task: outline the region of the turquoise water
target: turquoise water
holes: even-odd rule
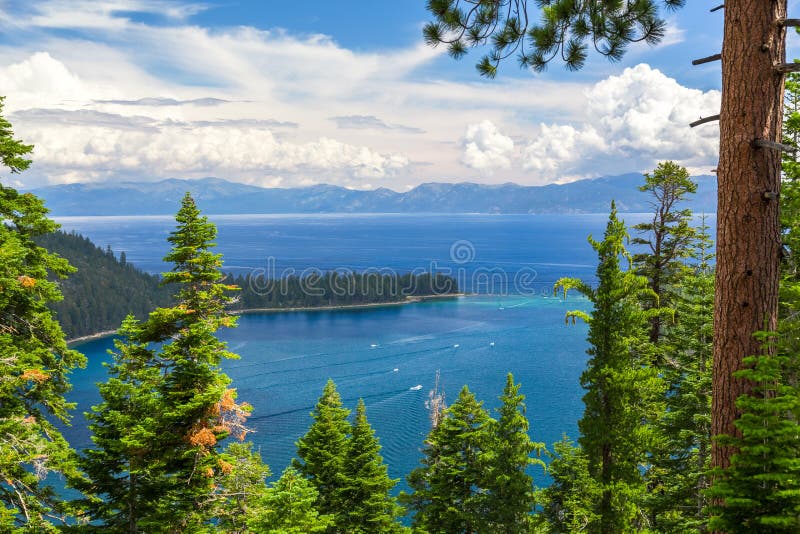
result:
[[[237,329],[224,331],[223,337],[242,359],[227,361],[223,366],[243,400],[255,406],[249,425],[256,431],[248,437],[259,447],[274,473],[280,473],[294,455],[294,441],[304,433],[311,421],[309,414],[328,377],[335,379],[346,405],[353,409],[358,398],[365,399],[368,416],[380,439],[391,476],[401,478],[418,464],[423,439],[430,427],[425,403],[437,369],[441,372],[441,384],[448,398],[454,398],[465,383],[491,408],[495,407],[507,372],[512,372],[527,397],[532,439],[550,444],[564,433],[576,436],[576,422],[582,412],[581,389],[577,381],[585,363],[585,325],[565,326],[564,313],[569,309],[586,308],[586,300],[536,297],[498,297],[480,296],[368,310],[301,312],[242,316]],[[99,401],[94,383],[105,379],[102,364],[112,340],[103,339],[78,346],[89,358],[89,367],[73,375],[75,389],[69,397],[79,403],[79,413]],[[81,447],[90,445],[79,417],[67,432],[69,440]]]

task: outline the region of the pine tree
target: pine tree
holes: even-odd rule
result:
[[[791,359],[780,352],[774,356],[765,355],[749,357],[746,363],[752,367],[737,372],[737,377],[753,383],[752,394],[740,397],[737,403],[742,414],[736,423],[741,436],[716,436],[737,450],[729,468],[713,470],[714,482],[707,495],[713,500],[709,525],[712,530],[730,533],[787,533],[800,531],[800,426],[797,418],[800,413],[800,397],[797,386],[787,384],[786,373]]]
[[[99,498],[130,496],[127,500],[108,499],[108,506],[92,507],[93,518],[129,532],[200,532],[208,528],[215,502],[215,480],[223,469],[218,442],[231,435],[243,439],[249,406],[235,403],[235,390],[225,388],[230,380],[218,369],[222,358],[235,357],[214,334],[219,328],[234,326],[236,321],[226,313],[225,306],[230,300],[225,291],[237,288],[221,283],[221,256],[210,252],[217,230],[198,210],[188,192],[176,217],[179,226],[168,238],[173,247],[164,260],[174,263],[173,270],[164,274],[164,282],[178,286],[175,307],[155,309],[146,321],[139,323],[129,318],[125,326],[126,339],[117,346],[118,352],[111,367],[112,377],[101,391],[104,402],[92,411],[92,428],[99,450],[86,453],[83,462],[85,470],[92,475],[92,491]],[[141,478],[127,466],[142,466]],[[129,418],[141,415],[137,422]]]
[[[711,382],[714,282],[710,239],[704,222],[698,230],[693,258],[694,263],[684,277],[673,301],[677,321],[667,331],[662,342],[666,357],[661,371],[668,388],[665,398],[665,414],[658,423],[659,443],[653,455],[648,477],[651,486],[647,503],[653,522],[652,526],[660,531],[679,532],[693,532],[704,531],[707,520],[705,491],[709,483],[707,473],[710,466]]]
[[[609,220],[603,241],[597,242],[590,237],[589,241],[598,254],[597,289],[575,279],[560,279],[555,287],[566,292],[573,288],[588,298],[595,308],[590,315],[580,311],[569,312],[567,319],[581,318],[589,324],[589,343],[587,368],[581,376],[581,385],[587,391],[583,398],[585,411],[578,425],[581,432],[579,442],[588,459],[589,473],[599,486],[601,494],[595,508],[596,520],[589,524],[589,532],[629,532],[640,527],[640,508],[646,489],[640,470],[654,441],[652,423],[660,412],[659,401],[664,389],[656,369],[647,366],[648,359],[641,350],[646,339],[647,319],[659,310],[642,311],[637,304],[642,295],[652,294],[646,278],[620,268],[620,257],[630,258],[623,247],[626,234],[624,223],[617,218],[616,206],[612,203]]]
[[[637,224],[633,227],[639,234],[631,243],[644,247],[645,252],[633,256],[634,266],[638,274],[646,277],[656,300],[649,299],[644,302],[645,308],[673,308],[674,296],[686,271],[684,260],[690,256],[695,232],[691,225],[692,211],[680,205],[687,200],[687,196],[696,192],[698,186],[690,179],[688,171],[672,161],[660,162],[652,174],[645,174],[645,184],[638,189],[651,195],[652,218],[649,222]],[[657,343],[663,334],[662,317],[657,314],[650,318],[651,327],[649,335],[651,343]],[[660,364],[661,357],[656,357],[656,363]]]
[[[520,385],[514,383],[513,375],[509,372],[503,394],[499,397],[501,404],[497,411],[497,423],[493,425],[492,440],[490,451],[487,509],[492,532],[503,533],[525,533],[530,530],[531,516],[535,503],[533,479],[526,471],[531,464],[537,464],[544,469],[545,465],[538,457],[544,449],[544,444],[532,442],[528,434],[529,423],[525,413],[524,395],[520,394]],[[536,452],[537,458],[530,457]]]
[[[536,518],[540,522],[545,519],[544,530],[551,533],[568,534],[587,531],[590,525],[598,524],[599,518],[595,513],[596,504],[601,497],[600,489],[596,482],[589,474],[589,460],[583,451],[564,436],[563,439],[553,444],[554,452],[548,454],[550,458],[548,473],[552,480],[551,485],[541,491],[542,511],[541,516]]]
[[[89,480],[78,488],[91,497],[82,502],[91,520],[102,523],[98,530],[112,532],[138,532],[140,519],[157,513],[159,499],[153,498],[167,489],[161,478],[162,463],[159,451],[153,446],[158,430],[157,418],[161,405],[156,391],[161,378],[161,369],[153,364],[154,352],[147,344],[136,341],[141,325],[134,317],[128,317],[121,326],[112,359],[106,366],[109,380],[98,385],[102,403],[87,414],[94,447],[83,452],[80,464]]]
[[[216,488],[215,509],[213,515],[216,521],[216,529],[227,534],[243,534],[251,532],[248,525],[263,513],[263,503],[267,496],[266,478],[270,476],[270,469],[263,461],[259,452],[252,450],[252,443],[231,442],[218,460],[219,471],[216,477]]]
[[[296,444],[299,459],[294,459],[291,465],[311,482],[318,492],[317,509],[324,516],[344,513],[344,507],[339,499],[339,488],[343,478],[343,470],[347,453],[350,426],[348,422],[349,410],[343,408],[341,398],[333,381],[329,378],[311,416],[315,420],[308,431]]]
[[[381,448],[372,428],[367,419],[365,406],[361,398],[357,405],[355,419],[351,428],[347,452],[342,468],[342,481],[336,500],[343,506],[337,515],[337,527],[339,531],[356,534],[390,533],[403,531],[396,519],[403,514],[395,498],[390,495],[391,490],[398,481],[389,478],[387,466],[380,455]]]
[[[490,532],[492,528],[488,524],[488,502],[486,494],[490,485],[488,471],[488,455],[491,445],[491,429],[494,421],[465,385],[456,402],[446,409],[438,425],[432,429],[425,443],[423,464],[410,473],[407,480],[413,492],[401,495],[401,499],[413,513],[413,528],[426,532],[468,533],[475,532]]]
[[[247,523],[252,531],[264,534],[307,534],[327,532],[333,525],[333,516],[320,514],[315,507],[318,498],[318,494],[313,484],[305,478],[293,468],[289,467],[283,473],[280,479],[270,488],[266,492],[261,501],[260,513]]]
[[[716,440],[738,452],[732,458],[730,468],[713,470],[714,482],[707,496],[712,500],[710,528],[730,532],[797,532],[800,528],[800,448],[798,421],[800,414],[800,390],[798,386],[798,355],[800,335],[800,280],[797,255],[800,244],[800,167],[795,156],[784,153],[783,165],[784,179],[780,196],[782,239],[789,254],[781,265],[780,304],[780,319],[777,338],[771,340],[769,335],[760,335],[760,341],[777,347],[777,354],[752,356],[744,361],[749,367],[736,373],[736,377],[752,386],[752,392],[738,397],[737,406],[742,412],[735,425],[740,434],[718,436]],[[796,146],[800,132],[800,76],[793,74],[787,79],[785,100],[787,111],[784,120],[784,142]]]
[[[49,471],[59,473],[74,481],[78,477],[75,454],[52,422],[57,420],[67,424],[72,404],[65,401],[64,395],[71,388],[68,378],[70,371],[85,364],[83,356],[67,347],[64,334],[47,305],[62,298],[57,283],[47,277],[64,277],[73,271],[66,260],[35,244],[34,238],[55,231],[59,226],[46,217],[47,211],[40,199],[29,193],[21,194],[14,189],[0,184],[0,316],[0,416],[0,474],[3,482],[0,486],[0,529],[4,532],[45,532],[55,528],[48,518],[55,520],[62,519],[69,510],[45,479]],[[3,164],[12,174],[24,171],[32,162],[26,157],[34,148],[14,138],[11,124],[0,115],[0,158]],[[0,114],[5,100],[0,96]]]

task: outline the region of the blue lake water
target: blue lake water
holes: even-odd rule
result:
[[[402,478],[419,463],[421,444],[430,426],[425,403],[438,369],[446,396],[453,400],[464,383],[494,409],[508,372],[512,372],[527,397],[532,439],[550,444],[566,434],[576,437],[576,422],[582,412],[582,392],[578,380],[586,362],[586,325],[565,325],[564,313],[572,308],[588,309],[588,302],[572,296],[566,301],[552,297],[552,283],[562,275],[593,279],[596,256],[586,241],[587,234],[602,236],[606,215],[535,216],[443,215],[218,216],[210,217],[219,226],[218,251],[224,254],[227,268],[254,269],[273,263],[278,273],[286,269],[385,268],[405,272],[418,268],[450,269],[454,276],[463,277],[465,287],[484,295],[367,310],[325,311],[247,315],[240,318],[238,329],[222,331],[222,336],[242,359],[223,363],[241,399],[255,406],[249,425],[256,431],[248,437],[259,447],[274,473],[279,474],[294,455],[294,443],[312,421],[308,415],[328,378],[334,378],[349,409],[362,397],[393,477]],[[160,259],[167,251],[166,236],[175,223],[168,217],[83,217],[59,219],[64,229],[81,232],[100,245],[126,252],[128,260],[153,273],[165,269]],[[78,346],[90,358],[88,367],[73,374],[74,390],[69,397],[79,403],[78,415],[99,401],[94,383],[106,380],[103,365],[112,342],[105,338]],[[66,434],[79,448],[90,445],[80,414]],[[503,273],[490,282],[476,273]],[[644,215],[625,215],[630,224],[644,220]]]

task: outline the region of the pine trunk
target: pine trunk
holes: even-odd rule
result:
[[[778,201],[763,200],[763,192],[780,190],[781,152],[768,148],[755,148],[752,141],[759,139],[781,142],[783,78],[772,66],[785,61],[785,30],[776,24],[777,19],[786,17],[786,0],[725,0],[724,42],[722,53],[722,100],[720,124],[720,159],[718,169],[717,271],[715,305],[712,426],[712,434],[737,434],[734,422],[739,414],[734,404],[740,395],[750,390],[746,381],[733,378],[732,373],[741,368],[744,357],[761,353],[760,343],[752,337],[755,331],[776,329],[781,238],[779,222]],[[713,466],[728,467],[733,452],[729,447],[714,445],[712,455]]]

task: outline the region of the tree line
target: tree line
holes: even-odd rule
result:
[[[142,319],[154,308],[172,303],[172,289],[161,282],[163,278],[142,271],[128,262],[124,250],[117,257],[109,246],[103,249],[79,233],[56,231],[35,237],[35,242],[41,247],[66,259],[75,269],[66,279],[52,278],[58,285],[63,298],[48,304],[69,340],[70,339],[118,329],[123,319],[130,314]],[[401,302],[409,298],[437,295],[453,295],[459,292],[457,279],[440,273],[340,272],[313,273],[305,276],[290,276],[276,280],[253,274],[226,274],[226,280],[240,288],[229,305],[230,310],[335,306]]]
[[[315,272],[303,276],[291,275],[280,279],[268,278],[256,273],[249,274],[229,275],[228,280],[241,289],[230,309],[293,308],[357,305],[405,301],[414,297],[455,295],[460,292],[456,278],[440,273],[418,272],[401,274],[374,270],[362,272],[344,271]]]

